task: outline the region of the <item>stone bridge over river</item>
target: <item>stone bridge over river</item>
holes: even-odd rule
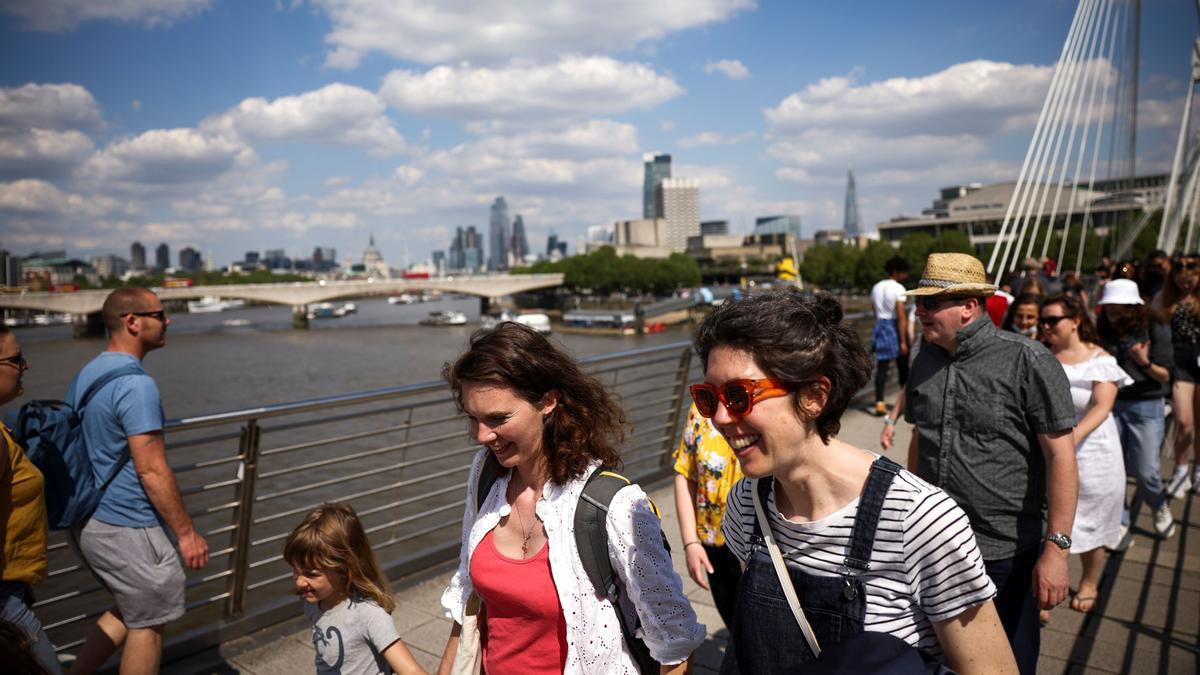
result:
[[[522,292],[559,286],[563,283],[563,274],[550,274],[438,277],[423,279],[378,279],[354,281],[323,281],[262,284],[199,286],[176,288],[152,288],[162,300],[189,300],[210,296],[292,306],[297,317],[303,317],[308,305],[335,300],[390,295],[407,292],[438,291],[478,296],[486,301]],[[63,293],[40,292],[0,294],[0,309],[24,309],[73,314],[80,317],[78,332],[91,332],[87,326],[99,324],[99,313],[109,290],[91,290]]]

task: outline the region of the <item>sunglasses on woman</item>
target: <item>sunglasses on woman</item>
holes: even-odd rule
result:
[[[731,415],[744,416],[750,413],[755,403],[766,399],[785,396],[793,390],[783,382],[770,378],[764,379],[736,379],[728,381],[718,387],[707,383],[691,385],[690,389],[692,398],[699,413],[706,418],[711,418],[716,414],[718,402],[724,405]]]

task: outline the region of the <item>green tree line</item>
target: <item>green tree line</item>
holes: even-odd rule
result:
[[[511,273],[518,274],[541,273],[564,273],[564,286],[573,292],[607,294],[618,291],[648,293],[665,295],[682,288],[699,286],[701,282],[700,268],[695,260],[683,253],[675,253],[665,260],[637,258],[631,255],[618,256],[612,247],[606,246],[587,254],[571,256],[556,262],[541,261],[526,267],[514,268]]]

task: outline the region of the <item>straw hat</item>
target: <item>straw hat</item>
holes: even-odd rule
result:
[[[1136,282],[1126,279],[1114,279],[1105,284],[1102,297],[1097,304],[1102,305],[1116,304],[1125,305],[1138,305],[1145,304],[1139,292]]]
[[[972,255],[959,253],[932,253],[928,257],[924,272],[917,288],[908,291],[907,296],[947,295],[988,297],[996,292],[997,286],[988,283],[986,274],[982,263]]]

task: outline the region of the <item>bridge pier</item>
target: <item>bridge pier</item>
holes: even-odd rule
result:
[[[480,317],[487,315],[490,310],[490,298],[486,296],[480,296]]]
[[[103,317],[100,312],[80,315],[74,316],[73,334],[75,338],[83,338],[106,337],[106,328],[103,321]]]
[[[309,328],[308,309],[306,305],[295,305],[293,308],[293,319],[292,321],[294,329],[305,330]]]

